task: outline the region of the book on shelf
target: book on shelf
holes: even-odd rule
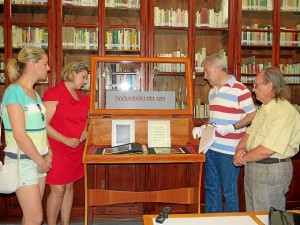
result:
[[[108,155],[115,154],[143,154],[144,151],[148,151],[147,150],[146,146],[139,143],[133,142],[134,143],[129,143],[121,145],[113,146],[115,147],[97,148],[96,150],[96,154]]]

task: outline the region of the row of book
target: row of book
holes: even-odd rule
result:
[[[300,28],[300,24],[299,24],[295,26],[290,29],[294,29],[299,30],[299,32],[280,32],[280,46],[300,46]],[[281,29],[285,29],[283,26]]]
[[[281,10],[286,11],[300,11],[300,0],[285,0],[281,1]]]
[[[300,63],[295,63],[297,64],[279,64],[279,68],[283,74],[300,74]]]
[[[12,4],[47,4],[48,0],[12,0]]]
[[[140,8],[140,0],[105,0],[105,7],[113,7],[130,8],[138,8],[136,9]]]
[[[17,48],[18,47],[23,47],[26,45],[31,45],[46,48],[48,47],[48,31],[46,28],[40,27],[22,27],[12,26],[12,39],[13,47]]]
[[[300,84],[300,74],[297,76],[285,76],[284,79],[287,84]],[[241,83],[248,84],[253,84],[255,81],[256,77],[254,76],[241,76]]]
[[[155,63],[154,67],[154,71],[157,72],[185,72],[185,64],[175,63]]]
[[[5,39],[4,35],[5,35],[3,26],[0,26],[0,47],[4,47],[4,43]]]
[[[136,29],[116,29],[112,30],[109,30],[105,32],[105,46],[106,50],[140,50],[140,30]]]
[[[271,62],[259,63],[255,63],[255,56],[251,56],[253,57],[249,57],[246,59],[247,63],[241,65],[241,73],[246,74],[256,74],[263,70],[265,68],[269,66],[271,66]]]
[[[242,0],[242,10],[273,10],[273,0]]]
[[[76,27],[62,27],[62,42],[63,48],[68,49],[98,49],[98,30],[96,29],[74,28]]]
[[[155,63],[154,66],[154,70],[157,72],[185,72],[185,64],[175,63]],[[178,50],[170,53],[162,53],[154,55],[157,57],[178,58],[187,58],[188,56],[187,54],[182,52],[182,50]]]
[[[213,9],[202,8],[201,10],[196,12],[196,24],[195,22],[196,27],[208,26],[209,27],[228,27],[228,19],[227,15],[225,15],[224,16],[223,11],[215,12],[215,10]]]
[[[273,1],[267,0],[242,0],[242,9],[245,10],[273,10]],[[281,10],[284,11],[300,11],[300,0],[282,0],[280,6]]]
[[[188,10],[177,8],[176,10],[170,9],[161,9],[158,7],[154,7],[154,25],[157,26],[162,26],[181,27],[188,27]]]
[[[195,53],[195,72],[204,72],[204,69],[202,63],[203,65],[203,62],[207,56],[207,51],[205,47],[202,47],[199,51]],[[216,53],[222,56],[226,61],[227,63],[227,54],[225,50],[223,49],[221,49],[217,52]]]
[[[208,118],[209,116],[209,110],[208,103],[201,103],[201,99],[195,99],[194,102],[194,117],[197,118]]]
[[[0,70],[5,70],[5,62],[1,60],[0,63]]]
[[[268,45],[272,45],[273,35],[273,33],[269,32],[263,32],[263,28],[261,32],[243,31],[242,34],[242,45],[262,45],[266,46]]]
[[[62,5],[78,6],[98,6],[98,0],[62,0]]]

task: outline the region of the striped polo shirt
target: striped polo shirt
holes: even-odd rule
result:
[[[210,89],[209,97],[210,123],[214,123],[219,125],[223,125],[234,124],[244,118],[246,115],[255,111],[255,106],[251,97],[251,94],[247,87],[242,84],[236,80],[234,76],[230,76],[230,79],[219,89],[215,86]],[[222,136],[217,132],[215,133],[216,138],[214,143],[210,149],[222,153],[234,155],[237,145],[242,136],[245,134],[246,128],[235,130],[235,131],[224,136]]]
[[[12,156],[16,155],[17,151],[17,144],[14,138],[10,122],[7,111],[7,105],[18,103],[22,107],[23,111],[27,103],[26,124],[26,131],[29,136],[32,140],[37,149],[41,155],[45,155],[48,151],[47,136],[46,129],[45,112],[46,114],[45,108],[42,104],[40,96],[36,93],[37,102],[28,96],[27,96],[21,86],[16,84],[11,84],[6,90],[3,97],[2,108],[2,114],[3,122],[5,129],[5,136],[6,146],[4,150],[7,156]],[[44,119],[42,118],[42,114],[44,115]],[[21,154],[25,154],[21,150]],[[39,103],[40,109],[38,106]]]

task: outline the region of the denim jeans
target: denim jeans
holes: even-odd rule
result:
[[[239,212],[239,205],[237,189],[237,183],[239,172],[239,167],[235,167],[233,164],[233,155],[225,154],[221,153],[211,150],[206,153],[205,172],[205,210],[207,213],[216,212],[222,212],[222,194],[223,192],[225,201],[224,208],[224,212]]]

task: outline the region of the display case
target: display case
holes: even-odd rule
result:
[[[85,223],[90,224],[94,218],[113,215],[115,217],[131,217],[140,216],[145,213],[157,213],[167,204],[172,207],[173,212],[200,212],[200,190],[202,166],[204,155],[196,153],[199,141],[193,139],[191,133],[193,126],[192,74],[189,59],[170,58],[123,56],[100,56],[91,58],[91,66],[90,121],[83,159],[85,166],[85,180],[86,198]],[[98,152],[99,149],[112,146],[115,140],[124,139],[128,142],[135,142],[144,145],[146,149],[143,154],[135,155],[104,155]],[[166,140],[170,139],[169,147],[183,147],[188,149],[189,154],[149,154],[149,147],[155,147],[153,143],[158,143],[155,137],[159,137],[161,145]],[[175,67],[182,68],[185,72],[163,72],[165,83],[155,84],[161,75],[158,69],[162,63],[171,68]],[[123,126],[130,126],[127,132],[115,132]],[[160,128],[155,131],[150,128],[154,120]],[[177,86],[178,75],[181,80]],[[133,135],[133,139],[127,137]],[[115,64],[118,69],[114,68]]]

